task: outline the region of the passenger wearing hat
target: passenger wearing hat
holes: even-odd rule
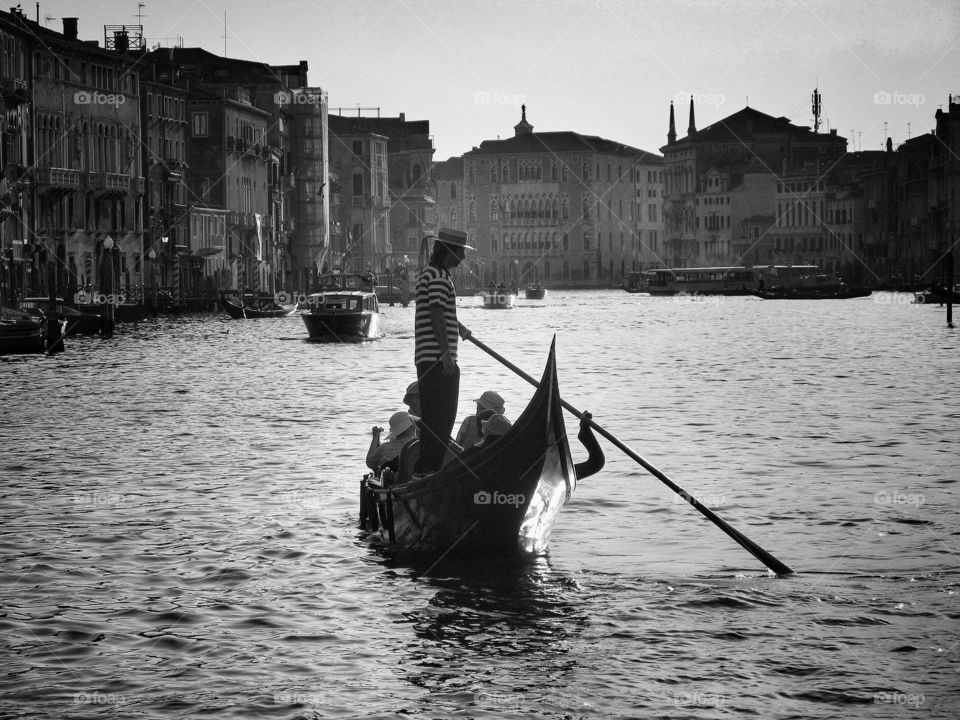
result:
[[[366,458],[366,464],[372,470],[376,471],[398,458],[404,445],[417,437],[416,417],[404,411],[398,411],[391,416],[389,421],[390,431],[381,444],[380,435],[384,429],[375,425],[372,429],[372,439]]]
[[[458,335],[469,336],[469,330],[458,324],[456,310],[456,292],[450,272],[463,261],[466,249],[474,249],[466,244],[467,234],[455,229],[441,229],[434,244],[428,265],[419,275],[416,287],[415,336],[415,356],[421,405],[421,428],[420,451],[415,470],[416,475],[428,474],[440,469],[455,421],[459,396]]]
[[[465,448],[472,446],[480,442],[482,438],[482,429],[481,422],[491,415],[504,413],[504,399],[495,391],[489,390],[473,401],[477,404],[476,413],[464,419],[457,433],[456,442]]]
[[[414,381],[407,388],[403,399],[403,403],[408,406],[410,414],[419,417],[421,414],[419,388],[418,382]]]

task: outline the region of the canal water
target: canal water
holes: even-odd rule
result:
[[[397,565],[378,554],[356,530],[358,487],[372,425],[385,425],[413,378],[412,308],[386,307],[387,337],[362,345],[310,345],[299,318],[233,322],[219,315],[150,321],[121,328],[113,339],[71,338],[63,356],[4,358],[0,364],[2,432],[2,673],[0,718],[388,718],[587,717],[954,718],[960,713],[960,521],[957,462],[960,330],[947,330],[943,311],[892,293],[845,301],[762,301],[751,298],[653,298],[614,291],[554,293],[508,311],[485,311],[470,298],[460,298],[460,318],[484,343],[536,377],[556,335],[561,393],[573,404],[798,574],[780,579],[607,441],[605,470],[582,482],[558,521],[548,554],[524,566],[488,562],[420,568]],[[484,389],[501,392],[510,418],[518,416],[534,389],[474,346],[463,343],[461,418]],[[568,417],[575,461],[585,457]]]

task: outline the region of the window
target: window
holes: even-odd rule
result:
[[[497,183],[497,166],[496,161],[491,163],[490,170],[490,179],[491,183]]]
[[[352,143],[352,151],[353,155],[358,156],[362,156],[363,152],[363,140],[353,140]]]
[[[364,191],[363,188],[363,175],[358,173],[353,175],[353,196],[362,196]]]
[[[209,133],[209,120],[208,113],[204,112],[192,112],[192,133],[194,137],[207,137]]]

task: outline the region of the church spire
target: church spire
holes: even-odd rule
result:
[[[526,120],[526,106],[524,103],[521,107],[522,113],[521,121],[516,125],[514,126],[515,132],[515,136],[532,133],[534,127]]]
[[[675,118],[673,100],[670,104],[669,121],[668,140],[668,144],[674,144],[676,140]]]
[[[695,123],[694,104],[694,100],[691,95],[690,101],[689,118],[689,123],[687,132],[688,136],[693,134],[697,132]]]

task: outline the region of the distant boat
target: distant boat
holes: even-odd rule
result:
[[[526,299],[530,299],[537,300],[544,299],[547,293],[547,288],[543,283],[538,282],[526,284],[525,291],[525,295]]]
[[[960,293],[956,290],[952,291],[941,285],[933,284],[929,289],[915,294],[915,302],[919,304],[943,304],[949,301],[954,304],[960,304]]]
[[[36,318],[21,310],[7,307],[0,307],[0,355],[40,353],[44,351],[44,340],[43,333],[45,326],[45,321]]]
[[[500,287],[493,291],[486,290],[481,293],[484,309],[511,309],[514,307],[517,295],[513,291]]]
[[[220,299],[223,308],[232,319],[240,319],[276,318],[288,316],[294,311],[284,308],[271,301],[267,303],[250,304],[245,298],[241,301],[237,295],[232,296],[224,294]]]
[[[844,286],[838,287],[816,288],[779,288],[763,291],[754,291],[750,294],[766,300],[786,299],[793,300],[840,299],[848,299],[869,296],[873,291],[868,288],[851,288]]]
[[[372,276],[355,273],[331,273],[321,277],[321,292],[312,294],[301,305],[301,317],[307,329],[310,341],[342,342],[372,340],[382,337],[382,318]]]

